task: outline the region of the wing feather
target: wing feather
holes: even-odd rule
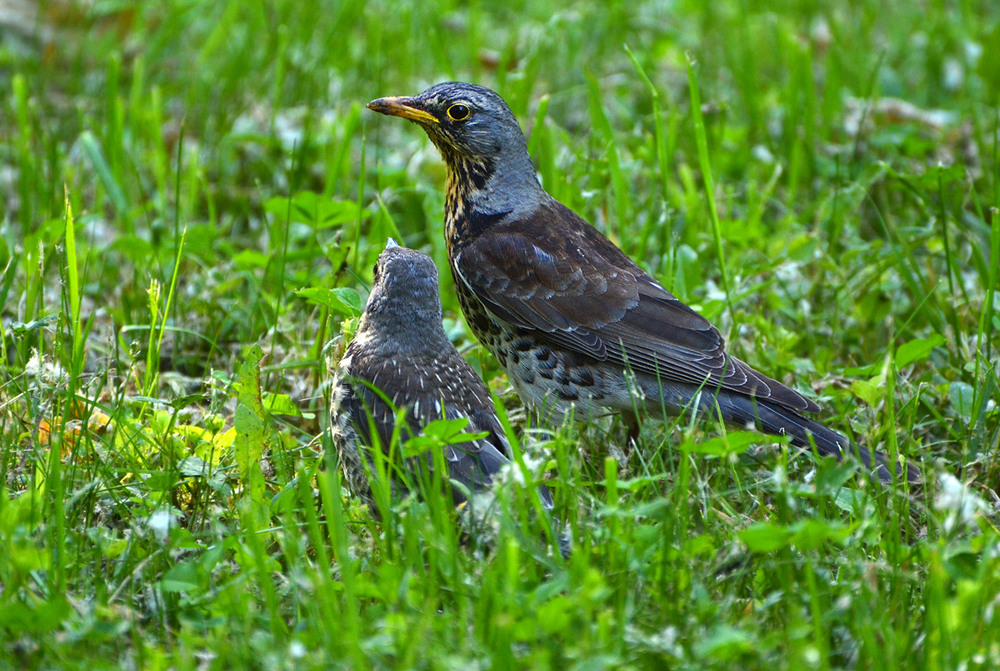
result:
[[[526,331],[533,331],[543,341],[599,361],[608,361],[630,366],[636,372],[659,376],[665,381],[679,382],[733,391],[758,398],[766,398],[791,409],[816,412],[819,407],[801,395],[726,353],[724,337],[712,324],[666,290],[609,241],[566,207],[553,200],[543,204],[530,220],[501,222],[464,244],[454,258],[456,274],[495,317]],[[559,226],[545,226],[559,220]]]

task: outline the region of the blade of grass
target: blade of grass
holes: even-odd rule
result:
[[[69,300],[71,313],[70,322],[72,333],[72,350],[68,368],[74,376],[78,375],[83,364],[83,348],[84,344],[80,312],[81,308],[81,303],[74,219],[70,202],[68,186],[64,186],[65,192],[65,249],[67,261],[67,269]]]
[[[659,92],[650,79],[634,54],[626,43],[624,49],[644,83],[652,100],[655,152],[657,163],[658,180],[661,193],[662,202],[666,203],[668,199],[668,184],[670,169],[667,158],[667,138],[665,132]],[[636,253],[638,257],[642,258],[646,256],[656,217],[648,216]],[[668,244],[661,247],[668,248]]]
[[[691,100],[691,112],[694,125],[700,166],[712,225],[713,237],[718,260],[722,285],[730,315],[735,315],[731,294],[730,282],[726,266],[725,255],[722,240],[721,225],[718,214],[715,198],[715,189],[708,147],[707,134],[702,113],[700,93],[698,82],[694,67],[696,60],[688,53],[687,62],[687,70],[690,96]]]
[[[610,175],[615,207],[615,226],[609,228],[620,244],[624,244],[629,236],[625,236],[626,227],[630,225],[631,214],[633,210],[631,195],[621,168],[616,138],[602,103],[603,98],[598,81],[594,76],[588,75],[587,79],[590,116],[601,138],[601,149],[606,158]]]

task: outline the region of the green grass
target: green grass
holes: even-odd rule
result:
[[[989,1],[892,3],[859,0],[834,8],[807,2],[548,3],[345,2],[75,2],[42,2],[39,17],[0,27],[0,502],[0,668],[310,668],[996,668],[1000,663],[998,522],[1000,206],[1000,19]],[[328,361],[342,353],[386,236],[431,253],[443,271],[443,165],[419,128],[363,110],[372,97],[411,93],[450,77],[499,89],[525,126],[543,184],[722,329],[737,357],[817,398],[826,423],[873,447],[923,461],[927,484],[921,491],[872,485],[846,465],[778,451],[708,423],[646,422],[636,450],[618,421],[538,435],[524,432],[524,414],[500,371],[465,328],[447,271],[441,274],[447,330],[504,403],[523,451],[544,457],[558,515],[573,531],[576,551],[565,562],[547,547],[547,521],[534,515],[530,489],[509,486],[499,494],[496,539],[485,547],[464,538],[441,500],[398,499],[378,524],[343,489],[327,439]]]

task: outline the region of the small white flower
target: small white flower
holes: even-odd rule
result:
[[[166,542],[169,537],[170,529],[178,525],[178,520],[176,515],[171,510],[165,509],[160,509],[151,514],[146,520],[146,525],[153,533],[159,541]]]
[[[288,649],[289,655],[292,659],[302,659],[308,652],[304,644],[297,640],[293,640],[290,644]]]
[[[942,473],[939,479],[940,487],[934,500],[935,508],[940,511],[948,513],[943,525],[946,531],[951,531],[960,523],[964,525],[974,526],[974,521],[980,512],[988,510],[988,507],[984,500],[974,493],[964,484],[952,475],[948,473]]]
[[[766,164],[773,164],[775,160],[773,154],[765,145],[759,144],[752,147],[752,157],[759,162]]]

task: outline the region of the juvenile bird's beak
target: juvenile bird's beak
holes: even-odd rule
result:
[[[384,97],[372,101],[367,104],[367,108],[383,114],[401,117],[419,123],[429,123],[438,124],[439,120],[428,112],[420,108],[415,98],[409,97]]]

